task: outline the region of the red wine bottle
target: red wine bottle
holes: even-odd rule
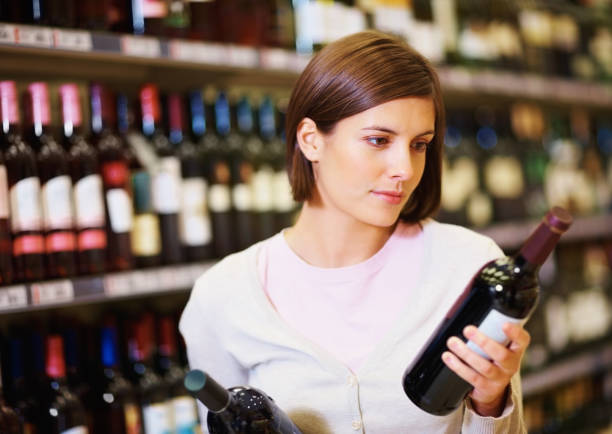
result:
[[[11,238],[9,197],[7,172],[2,153],[0,149],[0,285],[10,284],[13,280],[12,251]]]
[[[49,335],[46,340],[46,373],[50,382],[44,398],[46,409],[43,425],[50,433],[59,434],[67,432],[73,432],[81,434],[87,434],[88,431],[86,423],[85,412],[83,405],[78,398],[70,389],[67,385],[66,376],[66,368],[63,345],[63,341],[61,335]]]
[[[68,149],[70,171],[73,183],[73,194],[75,206],[78,252],[79,271],[83,274],[102,273],[106,268],[106,257],[107,239],[105,225],[105,213],[102,178],[99,173],[98,155],[94,147],[84,138],[82,130],[82,114],[78,87],[74,84],[63,84],[59,89],[61,102],[65,148]]]
[[[74,223],[72,196],[72,182],[69,172],[67,153],[53,137],[50,130],[50,123],[51,119],[48,88],[46,83],[36,81],[28,86],[24,105],[29,133],[29,142],[37,153],[37,160],[39,176],[42,189],[42,204],[46,257],[47,277],[69,277],[76,273],[75,253],[76,249],[76,239],[73,227]]]
[[[181,166],[174,147],[161,130],[161,110],[158,91],[156,85],[148,84],[141,88],[140,95],[143,133],[148,139],[158,158],[153,176],[152,191],[152,198],[154,210],[158,213],[161,228],[162,252],[162,261],[167,264],[178,263],[182,261],[182,253],[179,230],[180,192],[181,174]]]
[[[35,153],[29,145],[22,139],[19,129],[19,115],[16,86],[14,81],[1,81],[0,86],[0,117],[2,121],[2,133],[0,139],[4,153],[8,182],[11,213],[11,228],[13,236],[13,254],[15,279],[22,281],[41,280],[44,276],[44,240],[42,234],[42,212],[40,204],[40,181],[37,170]]]
[[[263,392],[257,389],[249,387],[233,387],[227,390],[206,373],[199,370],[192,370],[185,376],[184,383],[188,391],[208,408],[207,424],[211,433],[248,434],[258,432],[264,432],[274,434],[301,434],[300,430],[282,410]]]
[[[419,354],[407,369],[403,377],[403,388],[408,397],[421,409],[435,415],[446,415],[459,407],[473,387],[448,368],[441,359],[442,353],[447,350],[446,342],[450,337],[455,336],[467,341],[462,332],[467,325],[475,325],[486,335],[504,345],[509,343],[501,328],[504,323],[509,322],[524,324],[532,313],[537,303],[539,295],[538,270],[552,251],[561,236],[572,224],[572,216],[562,208],[554,207],[530,236],[516,255],[491,261],[484,265],[477,273],[434,332]],[[469,340],[468,347],[483,356],[488,357],[477,345]]]
[[[90,94],[93,136],[97,146],[104,188],[106,202],[107,234],[108,246],[107,250],[109,267],[114,270],[126,270],[132,268],[134,262],[131,247],[131,234],[133,223],[132,199],[129,186],[130,174],[123,139],[115,133],[116,120],[113,97],[109,91],[100,84],[95,83],[90,86]]]

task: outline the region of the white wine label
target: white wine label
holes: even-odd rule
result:
[[[255,211],[264,212],[273,210],[274,200],[274,173],[270,167],[264,166],[254,173],[251,182],[251,186],[253,198],[253,208]]]
[[[86,426],[77,426],[61,432],[61,434],[88,434],[88,430]]]
[[[198,415],[196,402],[193,397],[185,396],[181,396],[173,399],[171,403],[174,413],[174,421],[175,431],[178,433],[191,433],[194,428],[198,425]]]
[[[495,156],[487,161],[484,172],[486,189],[495,197],[500,198],[507,198],[511,199],[518,198],[523,194],[524,188],[524,179],[522,167],[520,162],[517,158],[505,156]]]
[[[97,227],[103,226],[105,219],[104,200],[103,195],[102,180],[99,175],[89,175],[78,181],[74,186],[74,199],[76,215],[76,223],[78,228]]]
[[[145,214],[135,216],[131,240],[133,253],[137,256],[154,256],[159,254],[161,250],[160,230],[158,216],[153,214]]]
[[[132,202],[126,190],[119,188],[108,190],[106,194],[107,205],[109,214],[111,228],[114,233],[123,233],[131,231],[133,224],[133,217]]]
[[[288,212],[294,209],[295,205],[287,173],[283,170],[275,173],[274,178],[274,210],[280,212]]]
[[[210,211],[215,212],[226,212],[230,211],[232,203],[231,199],[231,190],[229,186],[224,184],[215,184],[210,187],[208,197],[208,202]]]
[[[17,182],[10,190],[10,199],[12,215],[11,221],[13,232],[26,231],[34,231],[41,230],[42,218],[42,214],[40,204],[40,182],[38,177],[30,177]]]
[[[232,193],[232,198],[235,209],[239,211],[248,211],[252,209],[252,194],[251,190],[248,184],[240,183],[233,186]]]
[[[71,228],[73,224],[72,190],[72,183],[69,175],[64,175],[53,178],[46,182],[42,189],[42,202],[43,208],[44,226],[46,230],[61,229],[67,229]]]
[[[8,218],[10,214],[9,200],[8,196],[8,185],[6,168],[4,165],[0,165],[0,219]]]
[[[496,310],[493,308],[480,324],[478,328],[481,332],[490,338],[503,345],[508,345],[510,341],[503,331],[502,327],[504,323],[509,322],[517,324],[524,324],[527,320],[527,318],[519,319],[507,316]],[[475,352],[485,358],[490,359],[488,355],[476,344],[472,341],[468,341],[467,346]]]
[[[163,214],[174,214],[179,212],[181,199],[181,178],[180,161],[175,157],[164,157],[159,160],[156,174],[153,179],[152,192],[153,206],[156,212]]]
[[[164,403],[156,404],[145,406],[143,410],[144,433],[148,434],[171,434],[172,430],[171,421],[171,415],[167,405]]]
[[[192,178],[183,180],[182,189],[182,202],[181,213],[179,217],[180,233],[183,244],[190,246],[206,245],[211,241],[212,237],[211,221],[208,213],[206,197],[207,193],[207,188],[206,181],[201,178]]]

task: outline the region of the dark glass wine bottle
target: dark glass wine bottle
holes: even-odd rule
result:
[[[24,105],[28,130],[28,140],[37,154],[37,160],[39,176],[42,189],[42,206],[46,256],[46,268],[48,278],[73,276],[76,272],[75,254],[76,250],[76,239],[74,231],[74,219],[72,195],[72,182],[69,171],[67,153],[53,137],[50,130],[51,117],[47,84],[42,82],[36,82],[29,84]]]
[[[273,164],[274,171],[273,192],[276,227],[278,231],[293,225],[295,216],[296,207],[296,203],[293,197],[292,190],[286,168],[286,147],[285,143],[286,133],[285,128],[286,106],[281,107],[277,107],[277,111],[279,119],[278,126],[278,131],[276,137],[268,143],[269,150]]]
[[[100,348],[101,370],[96,377],[95,385],[93,390],[92,405],[94,412],[94,434],[118,433],[133,434],[140,434],[142,430],[142,422],[136,392],[130,382],[123,377],[119,368],[120,363],[116,328],[111,324],[106,324],[100,330]]]
[[[11,237],[10,218],[9,193],[8,186],[7,172],[3,156],[3,150],[0,148],[0,285],[5,285],[10,284],[13,280],[12,251]]]
[[[486,335],[504,345],[508,344],[508,340],[502,330],[502,325],[506,322],[525,324],[536,305],[539,295],[538,270],[554,248],[560,237],[572,224],[572,216],[561,208],[555,207],[548,214],[523,245],[516,255],[491,261],[484,265],[475,275],[473,279],[448,312],[443,320],[420,352],[404,373],[403,380],[403,388],[408,397],[421,409],[435,415],[445,415],[457,409],[473,387],[444,365],[441,355],[447,350],[447,340],[454,335],[467,342],[462,332],[467,325],[475,325]],[[468,347],[482,356],[487,357],[485,352],[469,340]]]
[[[178,263],[182,261],[182,253],[179,230],[181,167],[174,147],[161,129],[161,110],[157,86],[148,83],[140,89],[140,97],[142,116],[142,129],[156,153],[158,159],[152,179],[152,200],[154,209],[159,217],[161,231],[162,261],[167,264]]]
[[[208,408],[207,424],[211,433],[246,434],[264,432],[274,434],[301,434],[300,430],[282,410],[263,392],[255,388],[239,386],[226,389],[206,373],[199,370],[192,370],[185,377],[184,383],[188,391]]]
[[[128,355],[130,366],[130,375],[132,382],[137,387],[142,416],[144,432],[171,432],[171,414],[166,402],[168,394],[167,387],[160,377],[155,371],[153,365],[154,335],[154,320],[152,314],[145,314],[131,324],[128,340]]]
[[[126,270],[133,267],[133,259],[131,247],[131,233],[133,225],[132,197],[130,193],[129,182],[130,174],[123,139],[115,133],[116,127],[116,120],[113,97],[109,90],[99,84],[95,83],[90,86],[90,94],[93,138],[98,150],[106,202],[107,233],[108,247],[108,262],[111,269],[116,270]]]
[[[44,278],[44,239],[42,233],[42,213],[40,197],[40,180],[38,176],[35,151],[21,138],[19,123],[19,114],[16,85],[14,81],[1,81],[0,86],[0,117],[2,121],[2,133],[0,137],[1,146],[4,156],[7,173],[11,214],[11,229],[13,236],[13,255],[15,280],[24,281],[39,280]]]
[[[48,18],[48,24],[55,27],[72,28],[76,28],[78,24],[78,9],[79,3],[84,3],[77,0],[44,0],[41,2],[45,5],[46,15]]]
[[[207,126],[201,92],[195,91],[189,94],[189,101],[191,132],[191,137],[180,134],[183,139],[179,147],[179,156],[181,161],[182,181],[182,198],[180,222],[181,239],[187,260],[192,261],[199,261],[213,257],[212,228],[206,200],[207,188],[200,146],[196,144],[206,133]],[[174,129],[182,129],[182,108],[178,95],[171,95],[169,99],[170,103],[170,123],[175,125]],[[171,132],[171,141],[174,135]]]
[[[23,434],[23,424],[15,410],[7,405],[5,401],[3,382],[2,380],[4,376],[0,374],[0,432],[8,434]],[[2,371],[3,364],[0,368],[0,373],[4,372]]]
[[[102,179],[99,173],[98,155],[96,149],[84,138],[82,129],[83,125],[80,96],[77,84],[62,84],[59,89],[61,104],[65,147],[69,154],[69,164],[73,185],[73,192],[76,220],[79,271],[83,274],[102,273],[106,268],[106,256],[107,240],[105,224],[105,211]]]
[[[187,2],[189,7],[191,20],[190,21],[190,26],[189,37],[192,39],[213,42],[217,42],[221,41],[220,28],[219,24],[216,19],[218,2],[214,2],[197,0],[188,0]]]
[[[61,335],[49,335],[46,339],[46,373],[49,381],[45,396],[43,397],[45,410],[42,424],[49,433],[60,434],[67,432],[82,434],[87,434],[88,431],[86,423],[85,410],[82,404],[76,395],[70,389],[67,384],[66,377],[66,368],[64,354],[63,341]]]

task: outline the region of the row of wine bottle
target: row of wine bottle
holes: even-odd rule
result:
[[[86,0],[28,0],[19,2],[2,0],[0,4],[0,21],[100,30],[261,46],[283,47],[309,53],[342,36],[369,28],[375,28],[400,35],[433,61],[455,63],[470,66],[508,68],[589,79],[612,77],[612,33],[609,28],[610,10],[603,2],[580,1],[580,6],[561,4],[554,7],[544,2],[525,4],[513,2],[458,0],[264,0]]]
[[[3,388],[5,403],[4,417],[0,417],[0,431],[4,433],[114,433],[123,434],[182,433],[199,433],[199,419],[196,403],[183,386],[183,379],[186,372],[183,347],[177,333],[176,323],[173,315],[162,315],[155,318],[153,314],[144,313],[135,319],[117,320],[112,316],[107,317],[99,327],[82,329],[73,326],[53,326],[45,335],[32,329],[11,334],[3,340],[2,357]]]
[[[462,107],[450,108],[448,112],[443,171],[442,208],[438,219],[470,226],[485,226],[493,222],[541,217],[550,206],[562,206],[577,215],[589,215],[608,212],[612,207],[612,119],[609,113],[591,114],[580,108],[564,111],[553,109],[547,111],[535,103],[516,102],[509,107],[478,106],[470,111]]]
[[[278,114],[272,100],[266,96],[254,111],[247,96],[231,104],[225,92],[219,92],[211,103],[204,104],[201,90],[190,92],[186,97],[176,92],[165,96],[167,124],[164,129],[159,92],[155,84],[141,86],[139,97],[142,127],[139,132],[131,125],[129,100],[124,94],[115,96],[101,84],[90,85],[91,117],[91,137],[87,134],[80,104],[79,87],[72,83],[59,86],[61,134],[53,134],[48,85],[41,82],[30,83],[23,95],[25,122],[21,124],[16,82],[2,81],[0,87],[2,129],[0,140],[0,284],[93,273],[221,257],[268,237],[289,224],[295,207],[284,167],[284,147],[276,121]]]

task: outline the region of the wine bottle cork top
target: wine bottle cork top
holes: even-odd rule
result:
[[[184,380],[184,384],[187,390],[191,392],[196,392],[202,389],[206,382],[206,375],[203,371],[197,370],[192,370],[185,376]]]
[[[547,214],[545,220],[548,226],[552,229],[554,229],[562,233],[568,230],[574,220],[571,214],[563,208],[555,206]]]

